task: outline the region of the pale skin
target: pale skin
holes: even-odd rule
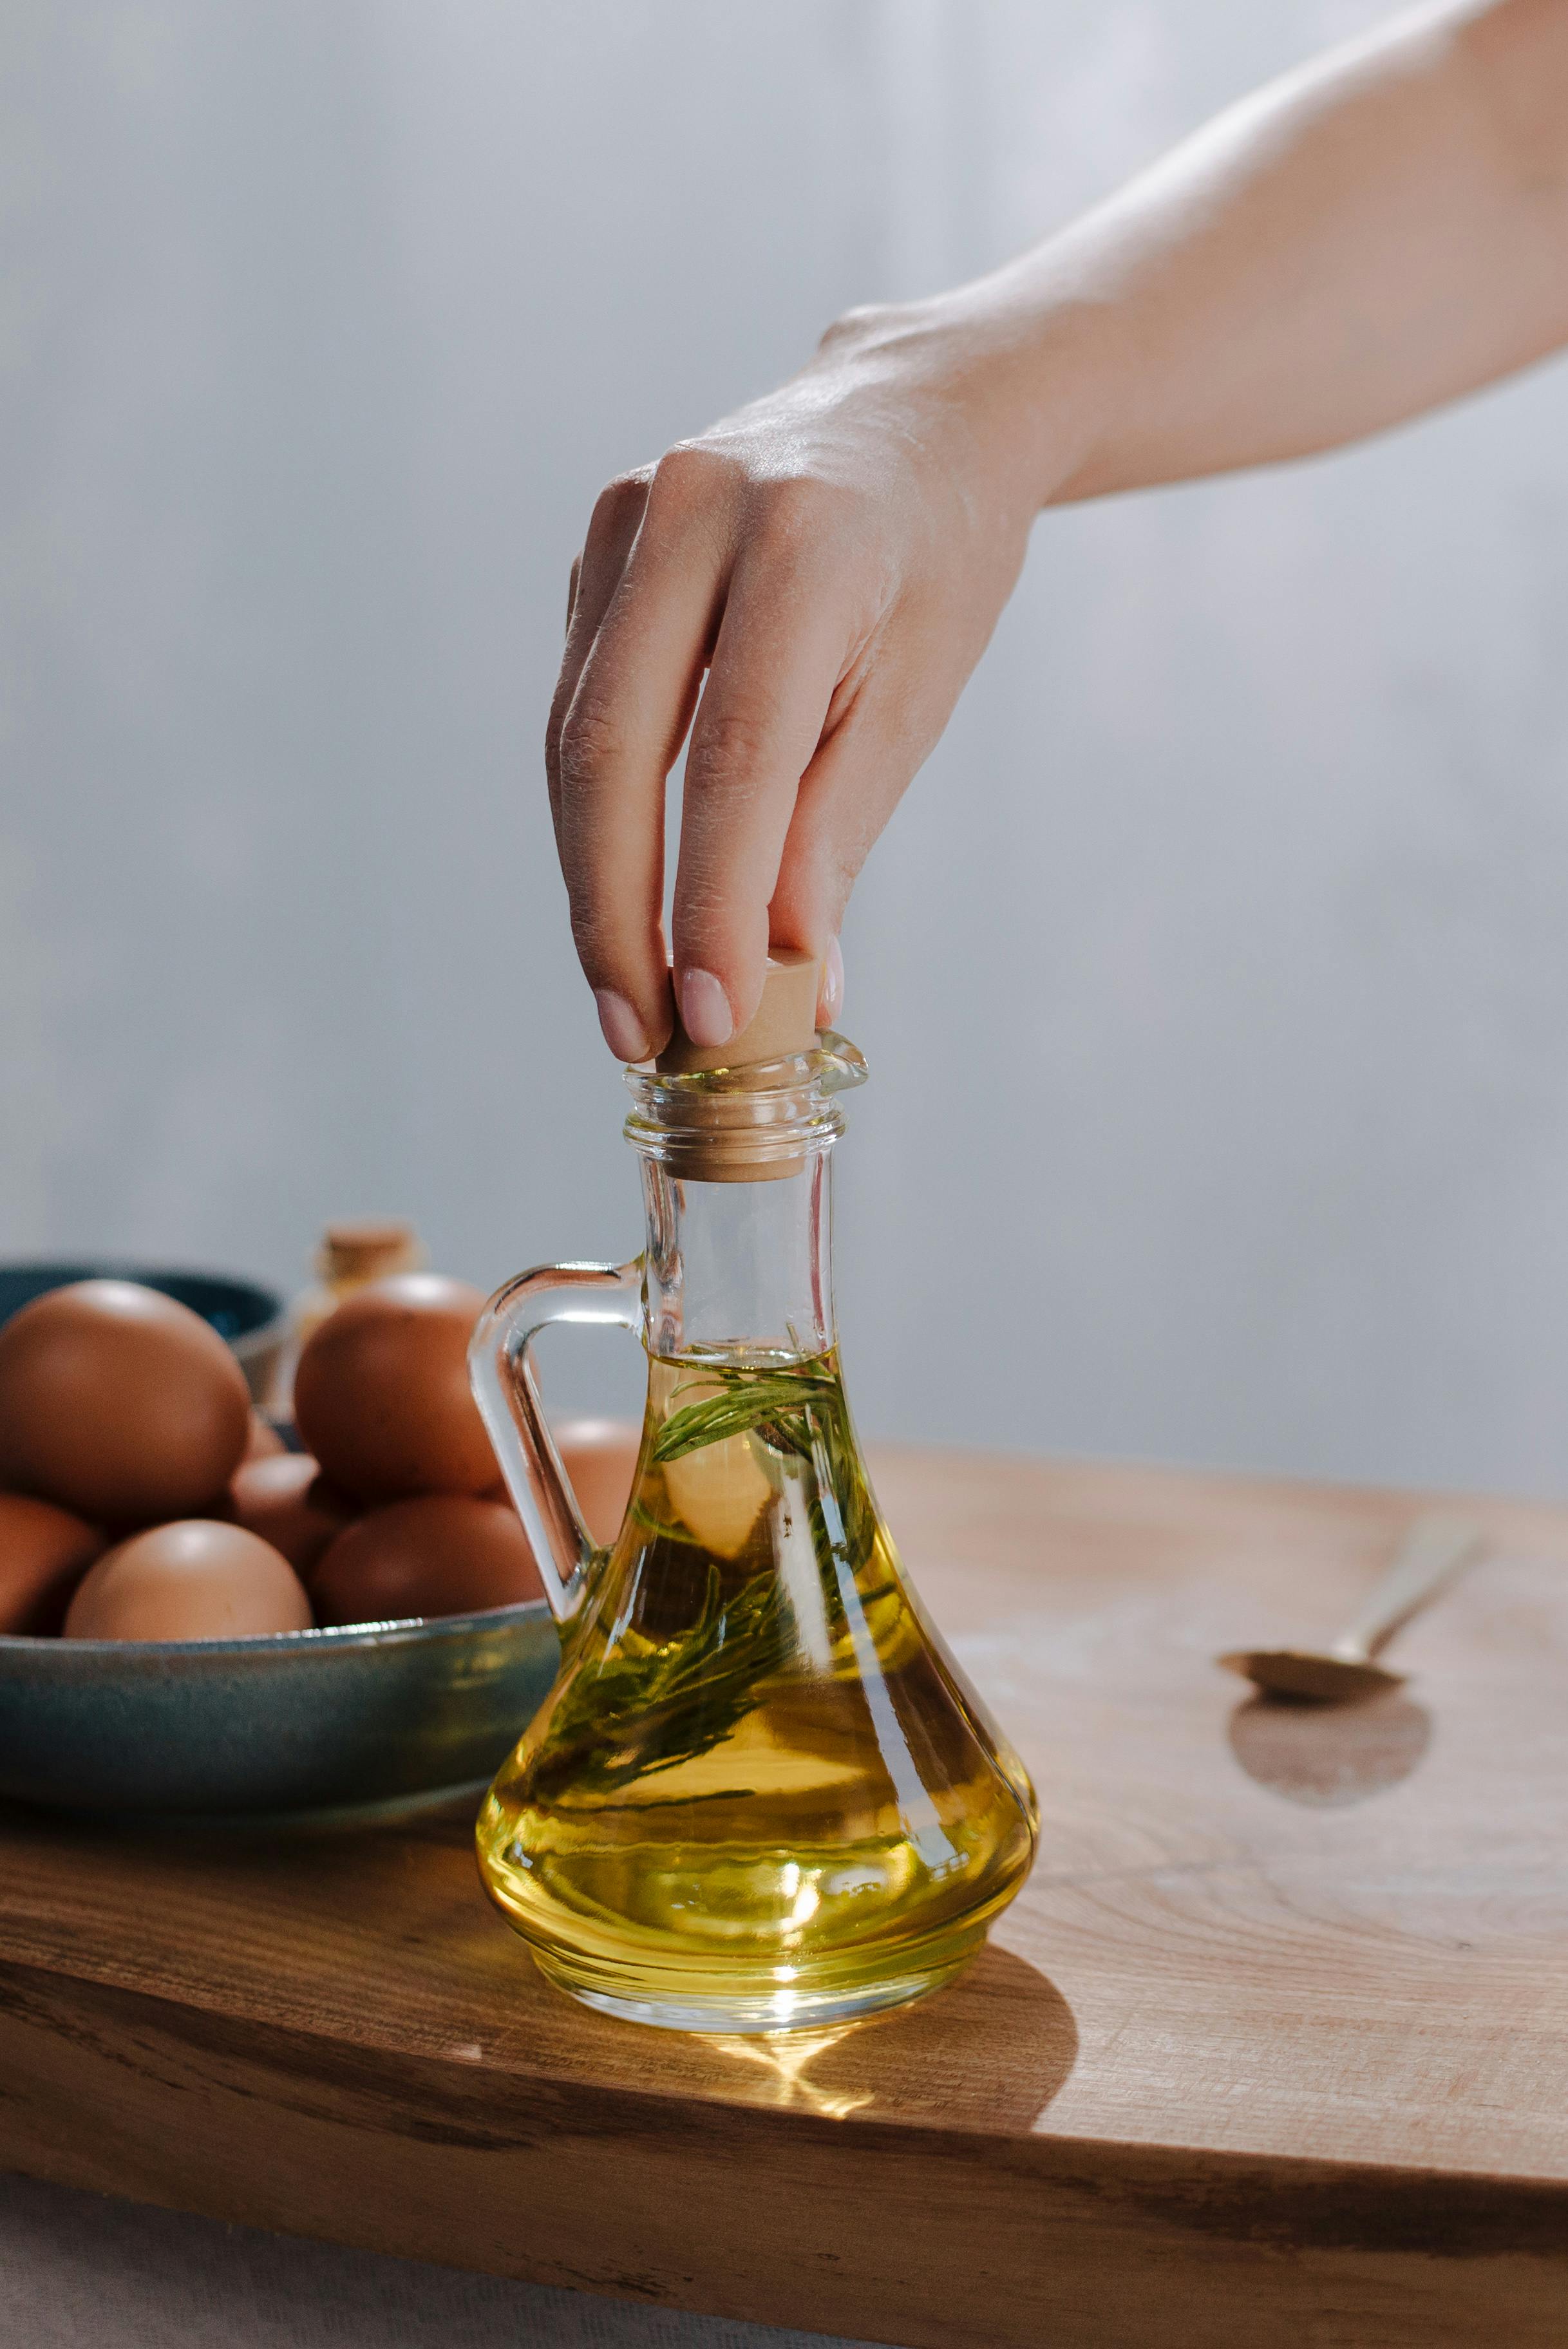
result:
[[[1212,122],[1106,204],[994,274],[925,302],[855,312],[835,324],[795,378],[603,492],[573,575],[566,651],[546,739],[551,800],[577,948],[610,1050],[628,1061],[661,1048],[678,1007],[694,1041],[720,1047],[755,1010],[770,944],[823,956],[822,1019],[835,1016],[841,993],[840,919],[862,863],[940,732],[1017,577],[1033,520],[1048,505],[1304,456],[1373,434],[1498,379],[1568,344],[1568,0],[1475,0],[1414,14],[1280,80]],[[661,925],[665,783],[691,730],[669,945]]]

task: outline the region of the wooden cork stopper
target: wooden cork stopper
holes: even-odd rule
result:
[[[774,948],[767,959],[762,997],[755,1016],[726,1044],[711,1049],[692,1045],[677,1021],[674,1034],[654,1064],[660,1074],[683,1074],[743,1068],[815,1050],[817,1040],[816,1011],[821,971],[821,957],[804,952]]]
[[[316,1261],[318,1276],[328,1282],[368,1282],[386,1276],[422,1268],[427,1258],[413,1225],[401,1219],[361,1219],[353,1221],[338,1221],[327,1226]]]

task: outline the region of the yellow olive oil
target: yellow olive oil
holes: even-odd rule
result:
[[[618,1542],[595,1558],[584,1603],[565,1630],[562,1671],[549,1697],[493,1786],[477,1826],[481,1867],[489,1890],[549,1979],[589,2003],[645,2022],[730,2032],[801,2027],[875,2011],[940,1985],[964,1963],[1023,1879],[1033,1857],[1036,1816],[1029,1781],[917,1608],[876,1507],[849,1419],[835,1352],[803,1359],[728,1355],[650,1361],[648,1406],[633,1496]]]

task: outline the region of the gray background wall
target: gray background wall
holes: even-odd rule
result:
[[[505,0],[61,0],[0,19],[5,707],[0,821],[0,1252],[104,1247],[250,1268],[291,1286],[324,1216],[369,1208],[411,1212],[441,1262],[488,1285],[531,1258],[629,1250],[638,1224],[618,1092],[571,959],[537,756],[571,554],[598,482],[783,374],[847,302],[927,290],[1043,233],[1262,75],[1384,13],[1363,0],[576,0],[570,8]],[[874,1060],[842,1164],[843,1316],[858,1413],[875,1432],[1568,1491],[1568,447],[1558,369],[1413,430],[1314,467],[1048,516],[990,657],[865,879],[847,925],[847,1025]]]

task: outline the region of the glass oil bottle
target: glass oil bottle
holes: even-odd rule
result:
[[[1036,1831],[1030,1782],[918,1607],[872,1494],[845,1396],[836,1346],[830,1270],[830,1152],[843,1123],[835,1096],[866,1073],[854,1046],[815,1031],[815,963],[775,957],[760,1016],[719,1067],[680,1039],[656,1068],[628,1071],[635,1105],[626,1129],[641,1157],[649,1231],[644,1257],[628,1267],[559,1266],[521,1276],[494,1299],[473,1340],[473,1385],[559,1618],[563,1666],[550,1695],[493,1784],[477,1826],[485,1886],[550,1981],[593,2006],[636,2020],[699,2031],[799,2030],[863,2015],[939,1988],[966,1962],[1028,1873]],[[529,1346],[542,1327],[565,1320],[635,1328],[648,1350],[648,1402],[631,1502],[614,1546],[592,1548],[540,1411]]]

